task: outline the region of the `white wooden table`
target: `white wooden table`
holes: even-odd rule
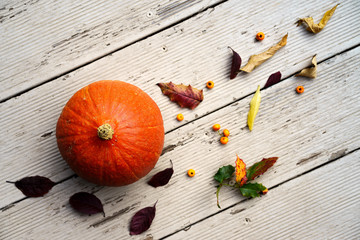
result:
[[[0,239],[360,239],[360,202],[359,193],[360,167],[360,67],[360,35],[358,29],[360,22],[360,2],[356,0],[284,1],[190,0],[186,1],[160,0],[133,1],[3,0],[0,4],[0,97],[1,125],[0,146]],[[80,88],[92,82],[104,79],[118,79],[138,86],[151,96],[161,109],[166,130],[164,150],[155,168],[144,178],[129,186],[115,188],[97,186],[75,176],[58,152],[55,135],[56,122],[65,103]],[[235,191],[223,189],[220,196],[222,210],[216,206],[216,182],[212,179],[219,167],[234,163],[237,153],[249,166],[265,157],[280,157],[275,166],[258,180],[269,188],[268,194],[258,199],[246,199]],[[280,40],[285,33],[289,33],[288,44],[269,60],[249,74],[241,74],[233,80],[229,79],[231,60],[230,46],[240,54],[245,65],[250,55],[262,52]],[[194,110],[182,109],[162,94],[156,83],[169,81],[191,85],[204,91],[204,101]],[[45,176],[59,183],[42,198],[27,198],[6,180],[14,181],[32,175]],[[103,202],[106,216],[99,214],[87,216],[76,213],[68,203],[68,197],[79,190],[94,193]],[[280,70],[283,77],[280,83],[262,90],[262,101],[253,132],[248,131],[246,122],[249,103],[258,85],[263,86],[270,74]],[[157,214],[149,230],[138,236],[129,236],[129,221],[137,210],[154,204],[158,199]],[[315,35],[295,25],[297,18],[311,16],[318,22],[324,13],[339,2],[340,4],[324,30]],[[167,186],[154,189],[145,183],[155,173],[168,167],[170,159],[174,164],[174,175]],[[318,60],[318,76],[314,79],[299,78],[293,75],[309,65],[314,53]],[[216,122],[232,131],[228,145],[218,143],[219,136],[210,128]],[[266,34],[265,40],[259,43],[253,39],[259,30]],[[297,85],[305,86],[305,92],[299,96],[294,90]],[[186,177],[186,171],[191,168],[197,170],[194,178]],[[205,82],[213,80],[216,86],[211,90],[205,89]],[[176,121],[176,114],[182,112],[186,118],[183,122]]]

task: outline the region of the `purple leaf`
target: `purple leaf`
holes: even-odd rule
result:
[[[147,207],[140,210],[136,213],[135,214],[131,220],[130,227],[130,235],[136,235],[140,234],[145,231],[149,229],[155,216],[156,208],[156,202],[153,207]]]
[[[230,79],[234,79],[237,75],[239,72],[242,60],[241,59],[241,58],[238,53],[234,51],[231,47],[229,47],[232,51],[233,52],[232,63],[231,70]]]
[[[278,72],[271,74],[268,79],[264,87],[265,88],[267,88],[273,85],[278,83],[279,81],[280,83],[281,78],[281,74],[279,70]]]
[[[172,176],[174,171],[173,170],[173,165],[171,168],[167,168],[164,170],[159,172],[152,177],[148,182],[148,184],[156,188],[157,187],[166,185],[168,183]],[[171,163],[172,165],[172,161],[170,161]]]
[[[45,177],[39,176],[29,176],[15,182],[6,181],[9,183],[14,183],[17,188],[25,195],[29,197],[40,197],[44,195],[49,192],[49,191],[55,184],[54,182],[49,179]]]
[[[102,212],[105,217],[105,215],[101,201],[94,195],[86,192],[78,192],[71,196],[69,200],[70,205],[77,211],[81,213],[88,214],[90,215],[93,214]]]

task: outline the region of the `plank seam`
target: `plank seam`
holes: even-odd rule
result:
[[[165,134],[171,133],[172,132],[182,127],[192,123],[193,122],[205,117],[218,111],[222,109],[240,101],[246,98],[255,94],[255,91],[252,92],[231,102],[213,110],[205,114],[187,122],[182,125],[179,126],[167,131]],[[356,48],[360,46],[360,43],[357,44],[340,52],[326,58],[316,63],[319,65],[339,55],[341,55]],[[278,84],[289,79],[293,77],[301,71],[301,70],[289,75],[288,77],[284,78],[279,82],[275,84],[274,85]],[[266,88],[264,87],[260,89],[261,91],[266,89],[270,87],[268,87]],[[310,67],[311,67],[311,65],[307,66]]]
[[[246,95],[234,101],[205,114],[204,115],[185,123],[166,132],[165,131],[165,135],[175,131],[193,122],[203,118],[220,110],[244,99],[254,94],[256,92],[252,92],[252,93]],[[351,47],[331,56],[318,62],[318,66],[319,65],[339,55],[341,55],[356,48],[360,46],[360,44],[358,44]],[[356,148],[358,149],[353,150],[346,154],[325,163],[307,171],[301,174],[305,174],[316,169],[336,160],[351,153],[360,149],[360,148]],[[28,198],[29,197],[24,197],[9,204],[1,208],[0,207],[0,211],[4,211],[14,206],[18,203]],[[64,182],[72,178],[78,177],[76,176],[78,175],[74,174],[73,174],[57,182],[56,181],[56,185]],[[287,80],[296,75],[299,71],[298,71],[281,80],[280,82],[286,81]],[[300,176],[302,175],[298,175],[292,178],[291,178],[284,182],[278,184],[276,187],[284,183]],[[242,201],[227,207],[229,208],[223,209],[225,210],[234,206],[242,202]],[[182,229],[175,232],[174,234],[184,229],[183,227]],[[163,149],[166,149],[164,153],[170,150],[165,148]],[[174,147],[171,145],[167,147],[169,148],[170,148]],[[207,218],[212,216],[218,213],[214,214],[207,217]],[[200,220],[198,221],[202,221],[206,219],[206,218]],[[263,87],[261,90],[267,89]],[[170,236],[172,235],[168,235],[163,238]],[[221,211],[217,212],[220,213]]]
[[[205,12],[218,6],[223,4],[229,0],[224,0],[217,3],[211,5],[201,10],[186,17],[182,18],[171,24],[163,27],[150,34],[144,36],[127,44],[112,51],[108,53],[106,53],[95,58],[69,70],[59,74],[49,79],[35,85],[31,87],[29,87],[19,92],[1,100],[0,104],[6,102],[11,99],[19,96],[23,94],[41,86],[73,72],[84,67],[93,63],[101,59],[111,55],[128,47],[137,43],[145,40],[166,30],[176,26],[177,25]]]

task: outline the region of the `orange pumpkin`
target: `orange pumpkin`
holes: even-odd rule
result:
[[[58,147],[62,156],[73,170],[81,177],[98,185],[119,186],[130,184],[145,176],[155,165],[162,151],[164,140],[164,128],[161,113],[157,105],[144,91],[133,85],[120,81],[103,80],[91,84],[77,91],[66,104],[57,122],[56,135]]]

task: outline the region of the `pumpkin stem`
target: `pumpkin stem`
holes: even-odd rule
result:
[[[112,128],[110,124],[106,123],[104,124],[99,127],[98,127],[97,131],[98,137],[104,140],[108,140],[112,139],[112,135],[114,134],[114,130]]]

